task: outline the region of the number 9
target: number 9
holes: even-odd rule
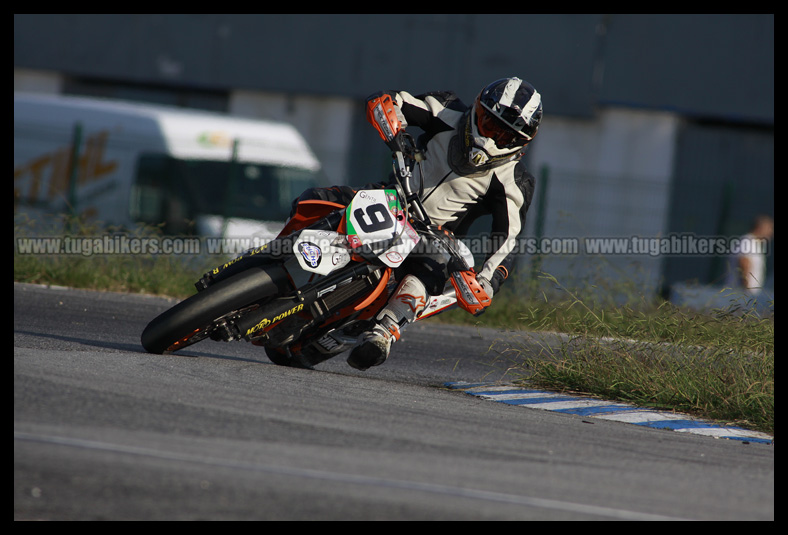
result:
[[[357,209],[352,213],[358,224],[364,232],[370,233],[391,228],[394,224],[393,218],[387,208],[383,204],[378,203],[370,205],[366,208],[366,212],[361,208]]]

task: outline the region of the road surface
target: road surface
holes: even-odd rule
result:
[[[307,371],[271,365],[261,350],[247,343],[202,342],[175,356],[146,354],[138,338],[148,321],[174,303],[162,298],[14,284],[14,520],[770,520],[774,520],[774,445],[711,438],[496,403],[444,388],[447,381],[504,381],[519,378],[514,355],[500,352],[515,334],[426,322],[410,327],[386,364],[365,372],[355,371],[341,357]],[[537,352],[540,345],[525,334],[526,346]]]

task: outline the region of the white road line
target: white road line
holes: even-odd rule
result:
[[[14,440],[41,443],[139,456],[222,467],[249,471],[346,483],[421,492],[545,509],[556,510],[615,519],[643,521],[673,520],[680,521],[684,519],[620,509],[492,491],[407,480],[402,480],[277,465],[269,465],[245,461],[235,461],[127,445],[75,438],[45,435],[14,431]]]

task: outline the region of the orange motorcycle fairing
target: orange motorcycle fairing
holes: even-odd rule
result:
[[[322,200],[303,200],[297,204],[295,213],[286,223],[284,227],[280,232],[278,237],[286,236],[304,228],[320,220],[336,210],[345,208],[345,205]],[[344,217],[342,224],[344,227]],[[342,228],[337,230],[341,232]]]

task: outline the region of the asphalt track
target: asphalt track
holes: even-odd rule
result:
[[[14,284],[14,520],[774,520],[774,445],[755,441],[730,440],[497,402],[450,388],[446,384],[500,383],[519,378],[516,356],[501,350],[514,341],[537,353],[544,341],[528,334],[443,326],[428,322],[410,327],[386,364],[364,373],[351,369],[340,357],[309,371],[273,366],[259,349],[245,343],[203,342],[177,356],[149,355],[139,346],[139,335],[148,321],[173,303],[161,298]]]

